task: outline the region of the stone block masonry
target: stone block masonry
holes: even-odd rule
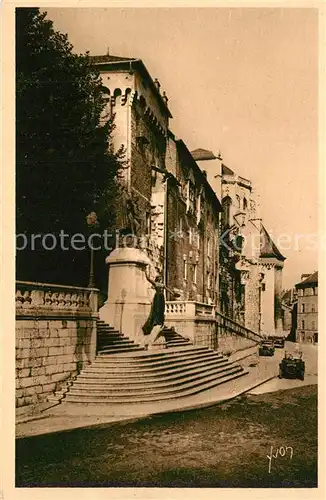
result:
[[[92,361],[96,354],[96,331],[98,290],[57,285],[22,282],[17,282],[16,301],[16,407],[45,402],[50,394],[60,388],[60,384],[74,377],[81,369]]]
[[[174,327],[179,334],[189,339],[194,345],[206,347],[216,350],[226,355],[255,346],[261,339],[260,335],[227,317],[218,313],[212,305],[190,301],[166,301],[166,315],[165,324],[169,327]]]

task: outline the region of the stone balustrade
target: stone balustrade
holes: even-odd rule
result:
[[[98,290],[71,286],[18,281],[16,287],[16,405],[20,406],[43,402],[66,381],[70,380],[95,358],[96,353],[98,306]]]
[[[182,301],[167,301],[166,304],[166,315],[171,316],[178,315],[182,315],[186,313],[186,302]]]
[[[189,338],[196,345],[203,345],[214,349],[218,349],[224,353],[229,353],[249,347],[254,345],[261,340],[261,335],[255,332],[250,330],[237,322],[219,313],[213,304],[202,303],[193,301],[166,301],[165,321],[166,325],[175,328],[177,332],[184,336]]]
[[[212,317],[214,318],[215,310],[214,306],[210,304],[196,302],[194,301],[166,301],[166,316],[170,318],[181,315],[189,317],[201,316]]]
[[[51,311],[55,314],[60,312],[73,315],[77,312],[86,314],[97,313],[98,307],[98,290],[86,288],[53,284],[48,284],[32,282],[16,281],[16,314],[20,316],[27,313],[47,314]]]

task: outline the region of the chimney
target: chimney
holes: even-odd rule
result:
[[[166,93],[167,92],[163,91],[163,96],[162,97],[164,101],[166,106],[167,106],[168,100],[167,95],[166,97]]]
[[[110,47],[108,46],[107,48],[106,55],[109,56],[110,54]]]
[[[160,92],[160,89],[161,85],[157,78],[155,78],[154,83],[158,91]]]
[[[205,177],[207,178],[207,172],[208,171],[204,170],[202,172]]]

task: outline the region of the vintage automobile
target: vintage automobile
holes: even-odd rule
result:
[[[285,342],[285,338],[281,336],[269,336],[268,338],[274,342],[274,347],[277,348],[284,348]]]
[[[285,352],[284,358],[281,361],[279,365],[279,378],[299,378],[300,380],[304,380],[305,368],[305,363],[302,359],[302,352],[296,352],[292,354]]]
[[[260,343],[258,352],[259,356],[273,356],[275,351],[274,344],[272,340],[267,339],[265,340],[264,340]]]

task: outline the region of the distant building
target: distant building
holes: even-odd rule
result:
[[[221,313],[237,321],[252,330],[270,334],[283,332],[281,303],[282,283],[282,270],[285,259],[278,250],[262,223],[258,196],[254,192],[251,181],[240,176],[222,162],[221,154],[216,155],[210,151],[199,148],[191,153],[203,171],[207,171],[207,176],[211,185],[221,200],[223,210],[220,226],[220,266],[219,270],[220,296],[220,309]]]
[[[261,266],[264,277],[262,284],[261,323],[261,327],[262,331],[268,334],[283,334],[282,309],[282,274],[285,258],[280,252],[272,240],[265,227],[261,225],[261,243],[260,254]]]
[[[301,275],[306,278],[296,285],[297,295],[297,314],[296,337],[296,341],[302,343],[318,343],[318,272],[315,272],[310,275]]]

